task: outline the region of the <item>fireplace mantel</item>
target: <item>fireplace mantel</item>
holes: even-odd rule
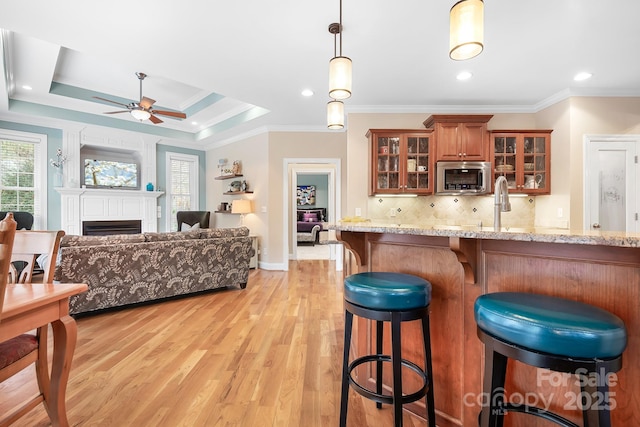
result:
[[[142,232],[157,232],[157,198],[165,193],[158,191],[123,190],[113,189],[95,189],[59,187],[54,189],[61,194],[62,216],[61,226],[66,233],[78,235],[82,234],[82,221],[118,220],[142,220]]]

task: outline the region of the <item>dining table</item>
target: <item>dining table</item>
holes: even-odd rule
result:
[[[47,401],[45,406],[53,425],[65,427],[69,425],[66,412],[65,394],[77,338],[77,323],[69,314],[69,297],[84,292],[88,289],[87,284],[79,283],[35,283],[33,284],[9,284],[6,289],[4,302],[0,316],[0,342],[4,341],[46,325],[51,324],[53,335],[53,352]]]

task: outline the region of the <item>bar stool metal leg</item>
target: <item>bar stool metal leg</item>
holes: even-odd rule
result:
[[[436,426],[435,415],[433,381],[432,360],[430,336],[430,326],[429,317],[427,316],[422,318],[422,324],[423,340],[425,360],[425,367],[429,381],[429,387],[426,396],[426,403],[428,422],[429,427]]]
[[[402,361],[401,356],[401,320],[400,313],[394,311],[391,316],[392,353],[393,389],[393,401],[395,425],[397,427],[402,427],[403,423],[402,414],[402,376],[401,365]]]
[[[384,321],[376,321],[376,354],[382,354],[383,350],[383,329]],[[382,393],[383,381],[382,377],[383,373],[383,362],[379,358],[376,362],[376,391],[380,396]],[[379,410],[383,407],[381,402],[376,402],[376,406]]]
[[[353,314],[346,310],[345,313],[345,322],[343,363],[342,375],[341,392],[340,421],[340,427],[346,427],[349,386],[349,358],[351,338],[352,332]]]

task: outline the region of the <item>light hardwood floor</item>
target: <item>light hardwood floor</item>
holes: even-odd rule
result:
[[[339,416],[341,356],[343,345],[342,272],[335,272],[334,262],[325,260],[291,262],[289,272],[252,270],[246,290],[232,289],[77,319],[79,335],[67,393],[68,417],[71,425],[79,426],[337,426]],[[378,411],[373,403],[350,391],[348,426],[393,426],[392,413],[388,406]],[[33,371],[29,369],[0,385],[0,411],[4,411],[18,398],[35,388]],[[40,405],[14,425],[32,427],[49,425],[44,408]],[[405,412],[405,427],[426,426],[425,422]]]

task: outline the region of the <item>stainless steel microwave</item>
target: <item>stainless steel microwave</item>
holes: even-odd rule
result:
[[[436,194],[447,195],[475,195],[486,194],[491,191],[491,162],[438,162],[436,176]]]

